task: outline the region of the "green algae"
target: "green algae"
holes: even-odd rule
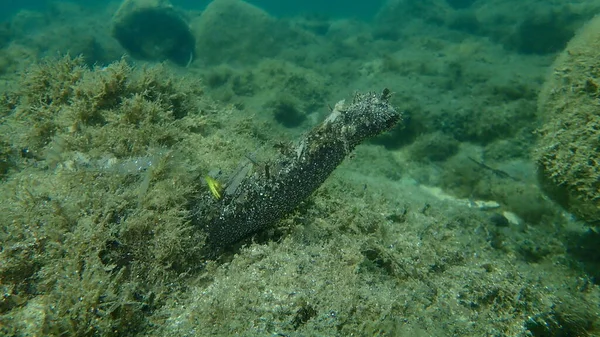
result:
[[[492,41],[441,26],[430,13],[410,13],[416,20],[394,25],[403,14],[387,11],[393,19],[384,38],[363,22],[321,20],[330,25],[328,34],[316,36],[302,30],[302,40],[279,30],[284,38],[265,42],[270,59],[249,52],[262,45],[245,46],[232,43],[225,72],[202,64],[202,52],[186,72],[168,65],[134,65],[125,60],[90,68],[90,60],[66,59],[38,61],[35,51],[57,43],[59,28],[39,46],[41,38],[17,41],[1,57],[11,58],[3,73],[0,133],[2,162],[0,238],[0,335],[160,336],[236,335],[338,336],[401,336],[460,335],[531,336],[598,335],[597,234],[568,216],[544,196],[535,182],[528,154],[531,148],[535,100],[551,58],[506,52]],[[406,115],[407,125],[379,141],[357,147],[352,157],[315,193],[282,222],[242,242],[211,262],[201,254],[206,234],[190,224],[187,203],[209,192],[201,177],[215,168],[231,173],[249,152],[260,165],[268,152],[285,149],[302,127],[316,124],[328,110],[327,106],[356,89],[379,90],[387,85],[395,93],[391,101]],[[308,117],[300,128],[283,128],[274,118],[269,103],[284,97]],[[463,201],[495,200],[501,207],[490,210],[476,209]],[[506,212],[516,213],[522,220],[518,224],[495,221]],[[495,19],[475,2],[473,12],[489,24]],[[505,179],[473,162],[470,158],[518,179]],[[504,27],[488,25],[483,34],[501,37]],[[446,192],[441,199],[428,185],[439,186]],[[220,97],[227,103],[213,103],[208,95]],[[441,155],[425,153],[430,143]],[[205,79],[206,88],[188,77]],[[273,18],[266,18],[261,27],[273,25]],[[220,50],[205,59],[218,61]],[[25,68],[21,80],[12,71]],[[263,36],[248,28],[239,32]]]

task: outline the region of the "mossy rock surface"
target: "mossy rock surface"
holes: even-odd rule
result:
[[[187,219],[186,196],[194,194],[197,172],[206,160],[195,157],[215,142],[208,140],[209,111],[215,111],[214,117],[224,115],[223,110],[214,110],[196,81],[174,76],[171,69],[164,65],[136,69],[123,60],[104,67],[88,68],[82,58],[67,58],[47,59],[30,66],[0,100],[0,226],[0,290],[4,297],[0,302],[0,336],[133,336],[151,328],[150,313],[172,288],[168,290],[162,285],[182,279],[181,274],[198,267],[199,251],[204,241],[202,231],[193,230]]]
[[[600,17],[589,22],[568,45],[566,49],[556,60],[552,71],[539,97],[538,112],[543,124],[539,131],[539,140],[534,155],[539,171],[540,179],[544,188],[551,197],[559,202],[568,210],[583,220],[593,224],[600,224],[600,107],[598,103],[600,98]]]
[[[254,64],[266,58],[273,58],[292,43],[299,43],[299,37],[285,22],[273,17],[260,8],[244,1],[236,0],[215,0],[208,5],[201,15],[192,20],[191,29],[196,39],[196,49],[199,60],[205,64],[210,65],[231,62],[242,64]]]

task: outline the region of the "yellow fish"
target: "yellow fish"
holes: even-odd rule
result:
[[[204,178],[213,196],[219,201],[222,197],[222,192],[223,188],[220,182],[219,182],[215,179],[207,175]]]

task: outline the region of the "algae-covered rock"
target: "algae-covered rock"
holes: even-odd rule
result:
[[[128,52],[136,58],[154,61],[170,60],[179,65],[188,65],[194,58],[195,40],[190,31],[189,27],[180,14],[176,11],[168,0],[125,0],[114,15],[113,22],[113,35]]]
[[[599,103],[600,95],[600,16],[588,23],[568,45],[566,49],[556,60],[553,69],[539,97],[538,112],[543,124],[539,131],[539,139],[535,153],[535,157],[542,185],[548,194],[581,219],[594,224],[600,224],[600,107]]]
[[[215,0],[209,4],[201,16],[192,22],[192,29],[196,38],[198,57],[206,63],[211,64],[232,61],[253,62],[265,57],[274,57],[289,40],[284,38],[290,34],[288,26],[277,20],[261,9],[243,1],[237,0]]]
[[[418,1],[388,0],[379,13],[376,19],[376,36],[386,39],[396,40],[410,34],[408,27],[422,20],[435,26],[444,26],[450,29],[488,37],[492,40],[501,44],[509,50],[524,54],[533,54],[542,55],[560,52],[581,26],[598,11],[598,1],[573,1],[567,2],[559,0],[536,1],[502,0],[475,1],[471,0],[426,0]]]
[[[185,207],[186,194],[191,195],[196,175],[185,162],[200,152],[192,148],[204,141],[205,111],[211,109],[208,100],[202,97],[199,82],[175,76],[166,65],[135,69],[122,60],[103,67],[88,68],[82,58],[48,59],[29,66],[0,97],[0,243],[0,293],[0,336],[111,336],[118,330],[132,336],[149,327],[149,310],[162,295],[161,285],[166,279],[177,280],[182,273],[196,267],[205,236],[188,225]],[[194,167],[203,161],[195,158]]]

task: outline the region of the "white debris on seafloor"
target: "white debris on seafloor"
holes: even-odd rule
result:
[[[111,172],[121,174],[138,174],[143,172],[156,165],[160,159],[164,157],[168,152],[163,150],[159,150],[152,155],[118,159],[111,155],[106,155],[97,159],[93,159],[85,154],[76,151],[71,157],[72,158],[63,162],[63,168],[73,171],[76,170],[84,170],[106,172]]]
[[[522,221],[519,216],[516,215],[516,214],[509,211],[505,211],[501,213],[508,221],[511,225],[515,225],[517,226],[522,224]]]
[[[476,208],[482,210],[486,210],[495,209],[500,207],[499,203],[495,201],[475,200],[469,200],[470,202],[469,207]]]
[[[488,210],[500,208],[501,205],[498,202],[489,200],[475,200],[464,198],[458,198],[443,191],[442,188],[423,185],[419,186],[424,190],[438,199],[441,200],[454,202],[471,208],[475,208],[481,210]]]

